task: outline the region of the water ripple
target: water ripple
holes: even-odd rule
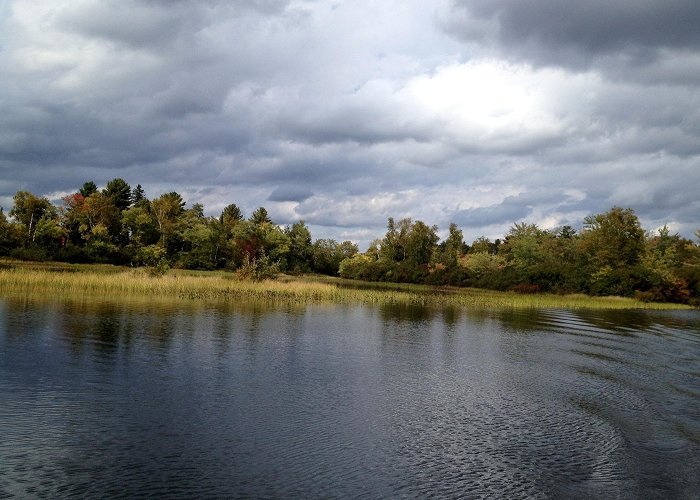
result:
[[[700,447],[698,316],[691,314],[549,311],[437,313],[341,306],[280,310],[227,305],[190,309],[107,304],[3,302],[0,337],[0,498],[152,497],[299,498],[492,497],[505,498],[693,498],[697,493]]]

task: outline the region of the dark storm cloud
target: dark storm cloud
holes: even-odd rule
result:
[[[301,15],[286,12],[287,1],[231,2],[218,1],[132,2],[87,2],[80,6],[68,4],[41,19],[43,34],[18,36],[16,54],[25,56],[19,64],[5,64],[0,78],[7,92],[0,98],[4,119],[0,127],[0,171],[19,180],[25,173],[28,181],[37,176],[29,171],[45,171],[44,179],[53,183],[53,190],[74,188],[85,180],[75,178],[74,171],[90,170],[97,181],[102,183],[136,165],[140,181],[148,183],[166,179],[170,182],[205,183],[215,180],[198,176],[208,169],[199,162],[206,157],[221,170],[214,177],[233,169],[253,183],[262,176],[253,172],[260,157],[277,148],[274,142],[276,101],[260,101],[267,87],[275,85],[277,59],[275,34],[270,29],[295,31]],[[305,175],[296,168],[266,168],[265,182],[282,182],[291,175]],[[65,46],[45,44],[39,37],[61,40]],[[236,100],[249,81],[253,91]],[[295,163],[293,159],[275,161],[275,165]],[[276,25],[281,16],[290,26]],[[261,60],[259,50],[269,52]],[[13,56],[9,50],[1,59]],[[227,108],[224,102],[233,95]],[[227,157],[236,164],[226,164]],[[45,58],[45,64],[34,63]]]
[[[447,23],[448,30],[467,41],[492,43],[500,47],[503,52],[513,55],[519,55],[540,64],[552,63],[566,66],[583,67],[591,65],[596,59],[611,55],[622,56],[632,65],[647,65],[659,59],[662,49],[693,50],[700,48],[700,3],[694,0],[672,0],[661,2],[653,0],[623,0],[610,2],[606,0],[573,1],[551,0],[454,0],[453,5],[453,17]]]
[[[273,191],[268,198],[269,201],[285,202],[289,201],[302,202],[311,197],[315,193],[305,188],[297,186],[280,186]]]

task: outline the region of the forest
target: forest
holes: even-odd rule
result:
[[[436,228],[418,220],[388,218],[386,235],[374,241],[363,254],[353,242],[313,238],[303,220],[285,227],[275,224],[262,206],[246,217],[236,204],[227,205],[218,217],[205,216],[202,204],[188,205],[176,191],[149,200],[140,184],[134,188],[118,177],[99,190],[94,181],[85,182],[78,191],[64,198],[60,207],[27,191],[17,191],[9,217],[0,208],[0,255],[23,260],[111,264],[149,267],[155,275],[165,273],[170,267],[202,270],[229,269],[243,279],[259,280],[274,277],[279,273],[316,273],[361,280],[459,286],[532,293],[542,292],[629,296],[648,301],[700,304],[700,245],[663,227],[654,233],[644,230],[632,208],[613,207],[607,212],[586,217],[579,231],[568,225],[549,231],[524,222],[514,224],[503,238],[494,241],[481,237],[467,245],[458,226],[450,223],[448,236],[441,242]]]

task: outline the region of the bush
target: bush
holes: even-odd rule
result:
[[[83,248],[70,244],[66,246],[61,248],[56,252],[55,259],[62,262],[77,263],[85,263],[90,262],[90,258],[86,253]]]
[[[354,279],[364,279],[369,267],[373,262],[368,256],[361,254],[357,254],[351,257],[343,259],[340,263],[339,268],[340,277]]]
[[[36,261],[41,262],[49,260],[49,255],[45,249],[37,246],[31,246],[27,247],[22,247],[14,249],[10,252],[10,256],[15,259],[19,260],[28,261]]]
[[[132,261],[133,264],[137,266],[148,266],[155,267],[166,258],[166,250],[162,247],[158,245],[149,245],[140,248],[136,251]]]
[[[104,263],[113,263],[118,259],[119,251],[118,247],[110,242],[99,240],[91,240],[88,244],[85,250],[86,253],[93,262]]]
[[[257,258],[251,258],[247,252],[244,256],[243,263],[241,267],[234,272],[239,280],[258,281],[262,281],[268,279],[275,279],[279,271],[279,263],[271,263],[268,256],[264,254]]]
[[[528,294],[540,293],[540,286],[536,284],[521,283],[513,286],[511,290],[517,293]]]
[[[165,275],[170,268],[170,266],[166,258],[161,258],[156,264],[156,265],[149,268],[149,272],[152,276],[159,277]]]

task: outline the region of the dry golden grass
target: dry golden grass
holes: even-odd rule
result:
[[[435,287],[412,285],[367,283],[323,277],[284,277],[280,280],[260,282],[236,281],[231,273],[172,271],[161,277],[152,276],[146,269],[135,269],[106,266],[55,264],[30,264],[4,260],[0,264],[0,295],[35,293],[50,296],[93,296],[118,298],[125,296],[134,296],[202,300],[247,300],[295,303],[336,303],[409,304],[440,307],[445,306],[476,308],[525,308],[668,309],[685,307],[672,304],[645,303],[632,299],[616,297],[590,297],[583,295],[521,294],[471,289]]]

